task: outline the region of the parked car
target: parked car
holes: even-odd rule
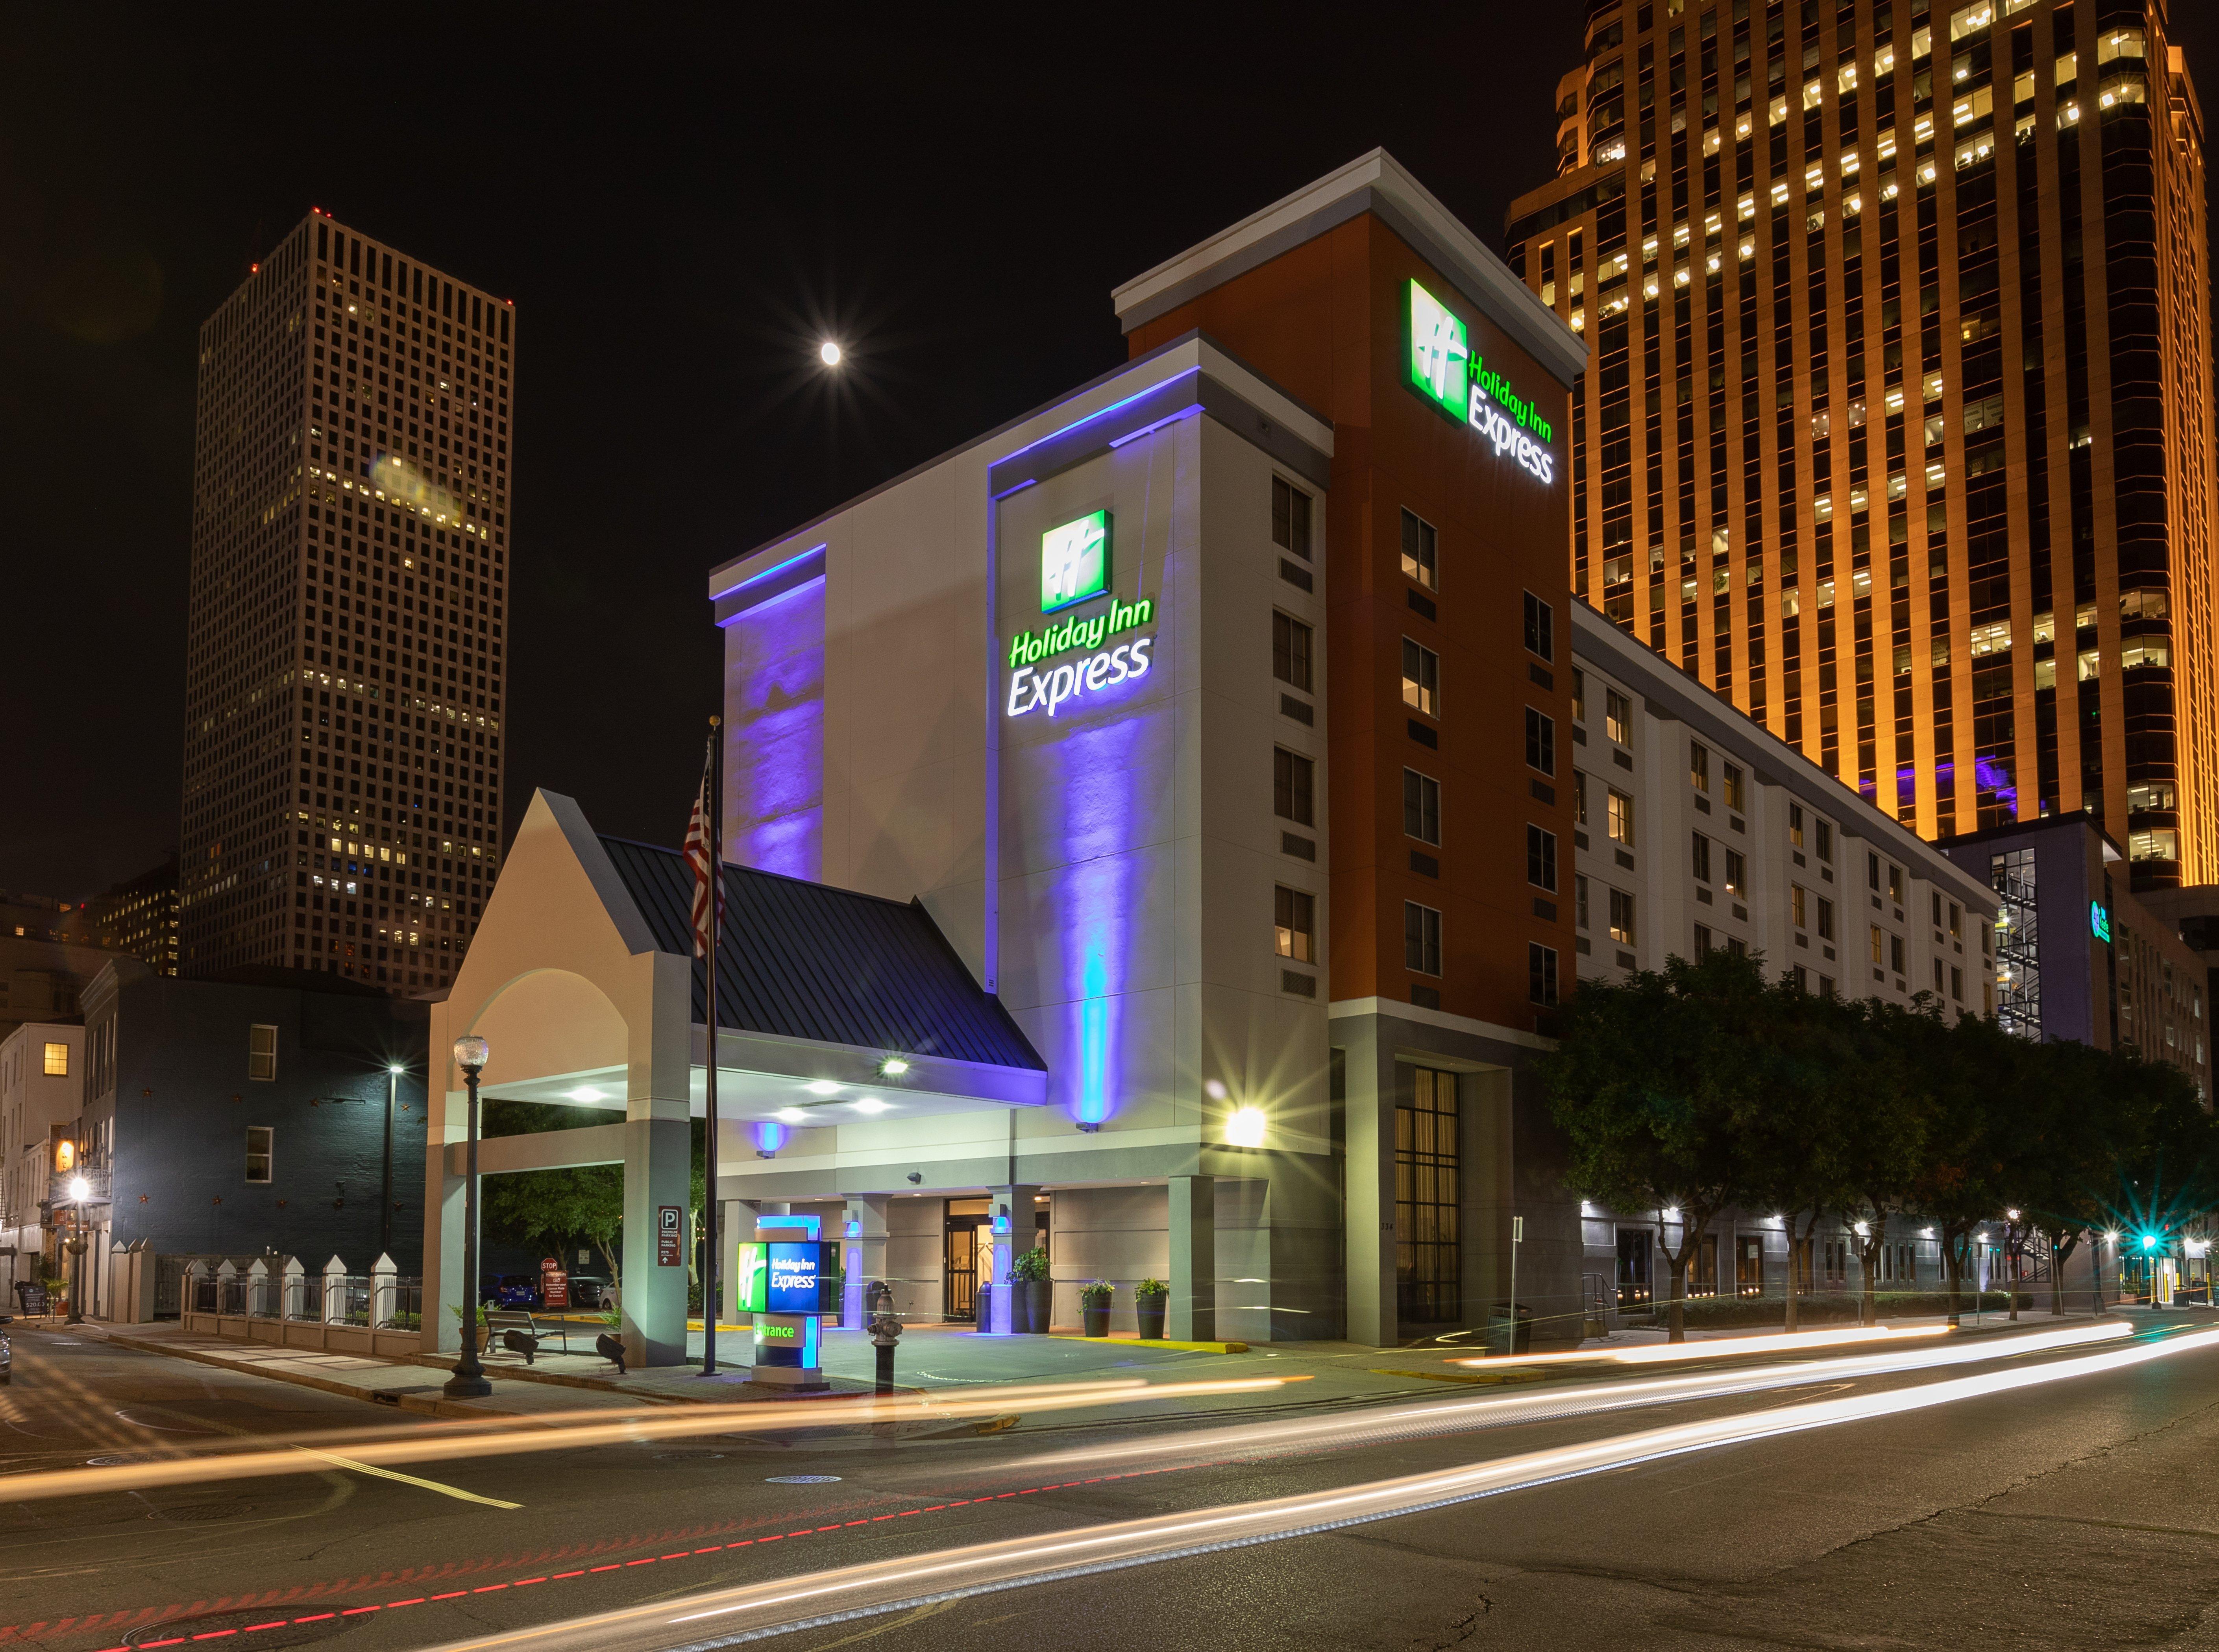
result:
[[[12,1378],[11,1348],[9,1337],[4,1333],[0,1333],[0,1385],[10,1385]],[[0,1325],[11,1324],[13,1316],[0,1315]]]
[[[537,1276],[519,1273],[499,1276],[488,1281],[481,1294],[487,1307],[501,1309],[530,1308],[537,1306],[538,1282]]]
[[[599,1309],[604,1306],[606,1297],[610,1294],[610,1282],[599,1276],[572,1273],[568,1276],[569,1307],[581,1310]]]

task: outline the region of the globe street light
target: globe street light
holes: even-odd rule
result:
[[[822,362],[828,367],[836,366],[841,363],[843,354],[842,348],[836,342],[828,339],[821,345],[818,354]]]
[[[398,1077],[403,1070],[402,1064],[388,1063],[388,1093],[384,1121],[382,1184],[380,1220],[380,1256],[389,1258],[391,1248],[393,1140]]]
[[[74,1281],[70,1290],[70,1308],[66,1324],[76,1325],[83,1322],[82,1301],[85,1241],[83,1221],[83,1206],[90,1193],[90,1184],[85,1177],[80,1175],[72,1177],[66,1188],[72,1204],[72,1235],[66,1245],[74,1261]]]
[[[484,1397],[492,1391],[478,1357],[479,1181],[478,1151],[480,1112],[479,1079],[490,1055],[489,1043],[482,1036],[468,1034],[454,1040],[452,1057],[464,1075],[468,1093],[466,1150],[465,1221],[461,1352],[452,1376],[443,1390],[451,1398]]]

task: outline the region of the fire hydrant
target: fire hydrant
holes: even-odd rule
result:
[[[893,1394],[893,1382],[895,1351],[903,1329],[899,1317],[892,1307],[892,1293],[885,1282],[873,1280],[865,1287],[864,1303],[876,1353],[875,1394],[881,1398]]]

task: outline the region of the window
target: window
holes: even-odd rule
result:
[[[1892,901],[1899,905],[1905,902],[1905,870],[1901,867],[1890,863],[1887,869],[1888,874],[1887,880],[1888,892]]]
[[[1575,888],[1576,926],[1582,931],[1590,928],[1588,901],[1588,880],[1584,875],[1575,875]]]
[[[1689,767],[1690,782],[1696,791],[1706,793],[1710,791],[1709,750],[1701,743],[1690,741]]]
[[[1963,1002],[1963,972],[1961,966],[1953,966],[1949,969],[1950,993],[1953,1000],[1960,1003]]]
[[[1312,496],[1275,475],[1272,480],[1272,536],[1274,543],[1306,560],[1311,558]]]
[[[1586,715],[1585,677],[1583,670],[1576,668],[1572,674],[1572,712],[1576,722],[1584,723]]]
[[[1460,1197],[1458,1181],[1458,1077],[1452,1073],[1417,1067],[1398,1067],[1395,1121],[1395,1210],[1398,1312],[1402,1320],[1435,1324],[1457,1320],[1464,1312],[1461,1288]]]
[[[1406,768],[1403,773],[1404,830],[1407,835],[1437,847],[1440,842],[1440,790],[1438,779]]]
[[[1282,818],[1306,826],[1314,825],[1314,762],[1309,759],[1281,748],[1274,748],[1274,811]]]
[[[1278,955],[1301,963],[1315,963],[1315,897],[1310,893],[1277,885],[1275,889],[1276,950]]]
[[[1700,881],[1708,883],[1712,879],[1711,841],[1705,834],[1694,833],[1692,836],[1692,874]]]
[[[1406,577],[1429,589],[1437,588],[1436,543],[1437,538],[1435,527],[1406,509],[1402,512],[1402,569]]]
[[[1725,851],[1725,886],[1729,892],[1746,898],[1747,891],[1745,867],[1745,858],[1742,852],[1729,848]]]
[[[273,1129],[270,1127],[248,1127],[246,1133],[246,1160],[245,1180],[249,1183],[268,1183],[272,1181],[273,1161]]]
[[[1831,824],[1820,818],[1816,823],[1816,853],[1820,861],[1831,864],[1833,859],[1833,839]]]
[[[1529,943],[1529,1001],[1538,1006],[1553,1007],[1558,1003],[1558,954],[1555,949],[1535,943]]]
[[[1628,697],[1614,690],[1606,690],[1606,733],[1611,740],[1621,745],[1629,743],[1630,735],[1631,705]]]
[[[1886,933],[1878,926],[1870,926],[1870,962],[1877,966],[1886,962]]]
[[[1807,928],[1806,906],[1806,891],[1800,885],[1791,885],[1791,916],[1793,926],[1799,930]]]
[[[1611,787],[1607,795],[1608,817],[1608,835],[1612,841],[1631,848],[1633,842],[1633,800],[1630,795]]]
[[[1524,593],[1524,641],[1526,649],[1545,661],[1553,660],[1553,606],[1528,593]]]
[[[1818,932],[1822,941],[1832,941],[1836,938],[1834,902],[1822,898],[1818,903]]]
[[[1529,823],[1527,829],[1528,884],[1552,892],[1557,889],[1557,841],[1554,834]]]
[[[1574,800],[1576,825],[1584,828],[1588,824],[1587,776],[1585,773],[1576,768],[1574,775]]]
[[[1876,892],[1881,888],[1880,870],[1880,858],[1875,854],[1868,853],[1868,882],[1869,889]]]
[[[1545,774],[1554,774],[1554,720],[1534,708],[1527,707],[1526,711],[1526,755],[1528,766]]]
[[[1405,703],[1428,717],[1437,717],[1439,666],[1439,655],[1407,637],[1402,640],[1402,696]]]
[[[1730,763],[1724,766],[1724,800],[1727,810],[1735,812],[1745,812],[1746,807],[1743,770],[1737,766]]]
[[[1630,947],[1635,943],[1634,909],[1634,895],[1614,889],[1610,890],[1610,936],[1618,944]]]
[[[1789,839],[1792,846],[1799,849],[1805,844],[1804,811],[1800,804],[1791,804],[1789,808]]]
[[[274,1080],[277,1076],[277,1029],[274,1025],[252,1025],[250,1028],[249,1077],[251,1080]]]
[[[43,1048],[43,1076],[54,1077],[67,1077],[69,1069],[69,1048],[65,1042],[45,1042]]]
[[[1952,902],[1949,906],[1948,934],[1954,939],[1961,939],[1962,928],[1962,909],[1958,904]]]
[[[1441,915],[1439,910],[1415,903],[1405,902],[1405,967],[1414,972],[1438,976],[1441,974]]]
[[[1277,611],[1273,615],[1273,671],[1276,678],[1304,692],[1312,692],[1313,684],[1312,660],[1314,632],[1310,626]]]
[[[1700,959],[1712,950],[1713,944],[1712,934],[1707,926],[1699,924],[1694,927],[1694,949],[1696,957]]]
[[[1905,971],[1905,943],[1901,936],[1890,935],[1891,968],[1899,975]]]

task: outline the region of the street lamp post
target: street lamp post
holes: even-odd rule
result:
[[[72,1178],[69,1185],[72,1208],[72,1233],[67,1246],[72,1257],[74,1278],[70,1291],[70,1309],[65,1323],[75,1326],[83,1322],[84,1258],[86,1245],[83,1220],[84,1203],[90,1192],[89,1183],[82,1175]]]
[[[464,1223],[464,1275],[462,1303],[461,1352],[452,1376],[443,1391],[450,1398],[484,1397],[492,1390],[480,1362],[478,1345],[479,1194],[478,1147],[480,1113],[479,1078],[489,1058],[490,1046],[483,1037],[467,1034],[454,1041],[452,1056],[464,1074],[468,1094]]]
[[[380,1255],[389,1258],[391,1250],[392,1182],[394,1129],[398,1076],[402,1070],[400,1063],[388,1064],[388,1094],[384,1121],[382,1168],[382,1193],[380,1214]]]

